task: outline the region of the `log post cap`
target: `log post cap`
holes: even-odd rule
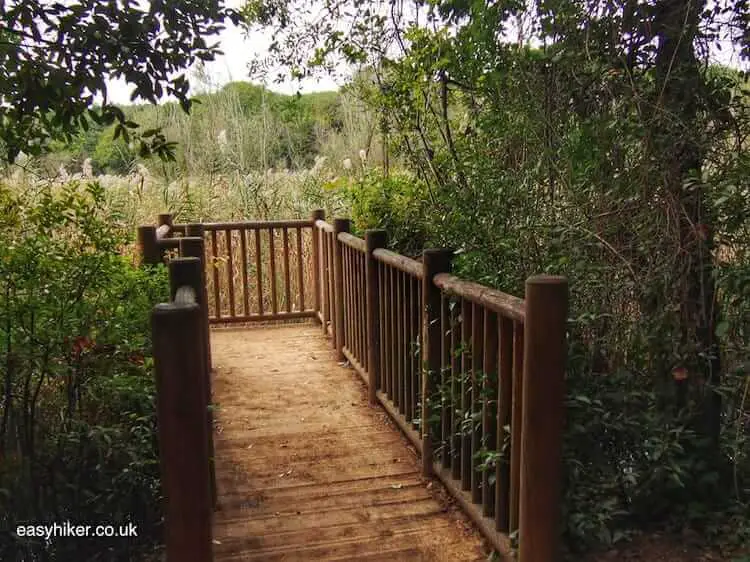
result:
[[[171,302],[169,303],[159,303],[155,305],[152,310],[152,318],[155,320],[168,319],[178,317],[200,311],[200,306],[196,303],[179,303]]]
[[[185,264],[189,264],[194,263],[200,266],[200,258],[192,256],[186,257],[180,257],[170,260],[169,265],[173,267],[185,267]]]
[[[454,254],[454,250],[450,248],[429,248],[423,250],[423,255],[444,255],[448,254],[452,256]]]
[[[348,232],[350,225],[350,219],[346,218],[334,218],[333,227],[335,232]]]
[[[387,238],[387,234],[385,230],[381,229],[368,229],[365,233],[365,237],[366,245],[369,250],[386,246]]]
[[[138,226],[138,232],[144,234],[148,233],[152,233],[154,237],[156,233],[156,226],[152,225],[140,225],[142,226]]]
[[[312,216],[314,220],[323,220],[325,216],[325,210],[323,209],[316,209],[312,211]]]
[[[527,278],[526,283],[530,285],[567,285],[568,281],[567,277],[563,276],[555,275],[539,274]]]
[[[451,264],[455,250],[448,248],[431,248],[423,250],[422,261],[424,269],[431,274],[445,272],[449,272],[451,268]]]
[[[158,215],[158,219],[157,221],[159,226],[164,225],[170,225],[170,227],[173,223],[173,215],[170,213],[161,213]]]

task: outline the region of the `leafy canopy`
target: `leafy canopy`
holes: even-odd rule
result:
[[[182,71],[198,60],[210,61],[220,52],[216,44],[207,43],[206,38],[218,34],[224,27],[224,20],[238,23],[238,13],[224,7],[223,0],[77,0],[65,2],[9,0],[0,3],[0,143],[8,161],[13,162],[20,152],[35,155],[41,153],[49,139],[69,140],[80,128],[87,129],[90,120],[103,125],[116,124],[115,135],[129,142],[132,135],[139,143],[139,152],[144,156],[153,153],[169,159],[173,148],[157,128],[133,135],[138,125],[126,119],[124,113],[109,101],[107,79],[122,79],[134,86],[131,99],[155,103],[164,95],[174,96],[186,112],[190,109],[189,82]]]

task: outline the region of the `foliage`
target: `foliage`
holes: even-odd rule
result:
[[[746,453],[748,424],[748,349],[747,271],[750,209],[748,195],[750,112],[748,81],[744,73],[710,64],[708,49],[720,39],[730,39],[745,58],[750,54],[750,22],[745,1],[581,3],[567,1],[478,3],[437,1],[407,9],[395,1],[377,8],[362,2],[326,1],[319,16],[303,24],[292,17],[307,2],[261,1],[249,3],[244,15],[251,21],[274,28],[276,58],[298,76],[329,68],[337,58],[365,66],[354,90],[379,118],[379,132],[387,146],[385,155],[406,163],[426,187],[427,201],[416,193],[398,207],[420,209],[421,223],[412,227],[426,233],[428,245],[455,247],[460,275],[521,295],[526,276],[542,271],[568,275],[572,292],[569,379],[569,423],[566,441],[565,537],[571,550],[615,542],[652,525],[696,526],[729,542],[728,526],[737,513],[748,513],[750,466]],[[361,227],[384,224],[391,206],[370,205],[373,187],[363,181],[352,205],[370,210]],[[385,175],[394,167],[386,157],[382,162]]]
[[[0,480],[1,524],[0,557],[4,560],[54,559],[105,560],[128,560],[159,538],[161,518],[158,461],[155,438],[154,385],[152,380],[148,319],[152,304],[169,296],[164,271],[139,271],[121,254],[128,239],[117,216],[106,210],[103,188],[94,183],[84,187],[74,183],[55,190],[49,187],[20,194],[0,186],[0,271],[2,302],[0,306],[0,376],[3,385],[0,406]],[[138,538],[91,539],[84,541],[25,539],[14,535],[16,524],[47,524],[65,522],[92,524],[134,522],[138,528]]]
[[[106,80],[120,78],[135,86],[131,98],[155,103],[165,94],[175,97],[186,112],[190,109],[189,82],[181,71],[199,60],[212,61],[218,51],[217,46],[208,44],[205,37],[219,34],[226,18],[237,22],[237,12],[224,8],[221,0],[198,2],[184,1],[152,1],[145,7],[129,1],[100,2],[96,0],[80,0],[72,2],[32,2],[12,0],[0,4],[0,96],[0,140],[8,160],[12,163],[21,152],[31,155],[39,155],[50,138],[71,140],[80,129],[86,130],[92,122],[98,125],[115,125],[114,137],[122,136],[128,143],[132,135],[138,139],[140,155],[155,153],[168,158],[174,146],[157,130],[153,129],[134,135],[137,123],[127,119],[122,111],[108,101]],[[99,96],[103,99],[100,107],[94,106]]]
[[[425,184],[406,173],[395,173],[385,177],[380,170],[367,168],[357,177],[341,177],[323,187],[338,190],[351,214],[355,229],[362,231],[367,228],[380,228],[387,232],[390,243],[398,248],[407,255],[419,254],[425,246],[427,236],[424,215],[427,201]]]

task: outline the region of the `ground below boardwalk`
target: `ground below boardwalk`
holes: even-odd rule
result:
[[[212,332],[214,375],[214,398],[218,406],[215,441],[219,504],[214,527],[215,561],[255,560],[267,562],[301,560],[436,561],[453,562],[486,560],[488,554],[481,538],[460,512],[449,503],[438,483],[421,478],[416,454],[381,409],[368,405],[365,387],[354,371],[338,364],[319,326],[310,323],[242,329],[217,329]]]

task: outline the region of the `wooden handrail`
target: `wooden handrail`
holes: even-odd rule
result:
[[[373,253],[374,258],[378,261],[391,266],[419,280],[423,279],[424,273],[422,264],[418,261],[383,248],[378,248]]]
[[[320,220],[315,220],[314,225],[314,227],[329,233],[333,233],[334,229],[332,224],[325,221],[326,220],[318,219]]]
[[[483,306],[490,310],[510,319],[523,322],[525,317],[525,300],[473,282],[467,281],[448,273],[442,273],[435,276],[434,281],[435,285],[447,293],[464,298],[470,301]]]
[[[313,221],[309,219],[292,219],[290,220],[256,221],[222,222],[202,223],[206,231],[233,230],[251,230],[258,229],[295,228],[299,227],[304,228],[309,228],[313,226]]]
[[[363,253],[366,253],[367,249],[365,240],[357,237],[347,232],[343,232],[338,234],[338,238],[343,244],[356,250]]]
[[[213,293],[213,322],[228,323],[300,318],[319,319],[340,361],[347,360],[367,384],[370,402],[380,404],[421,454],[423,474],[437,476],[495,547],[504,551],[510,535],[518,530],[520,555],[524,562],[557,562],[565,356],[565,323],[567,304],[567,282],[563,277],[529,277],[525,300],[448,273],[451,250],[426,250],[419,261],[387,249],[384,231],[370,231],[364,240],[349,233],[350,220],[338,218],[328,223],[322,210],[316,210],[308,220],[224,222],[187,225],[173,224],[170,215],[159,216],[160,226],[139,227],[139,241],[144,263],[164,262],[166,249],[180,247],[180,254],[200,258],[202,267],[201,285],[185,300],[198,302],[206,329],[201,333],[207,374],[210,366],[208,339],[208,295]],[[485,449],[499,455],[491,472],[478,454]],[[257,309],[249,310],[250,293],[257,293]],[[463,422],[469,418],[479,420],[468,429]],[[169,238],[178,231],[188,237]],[[203,385],[211,391],[208,374]],[[234,294],[241,285],[241,300]],[[212,473],[210,490],[216,491]]]

